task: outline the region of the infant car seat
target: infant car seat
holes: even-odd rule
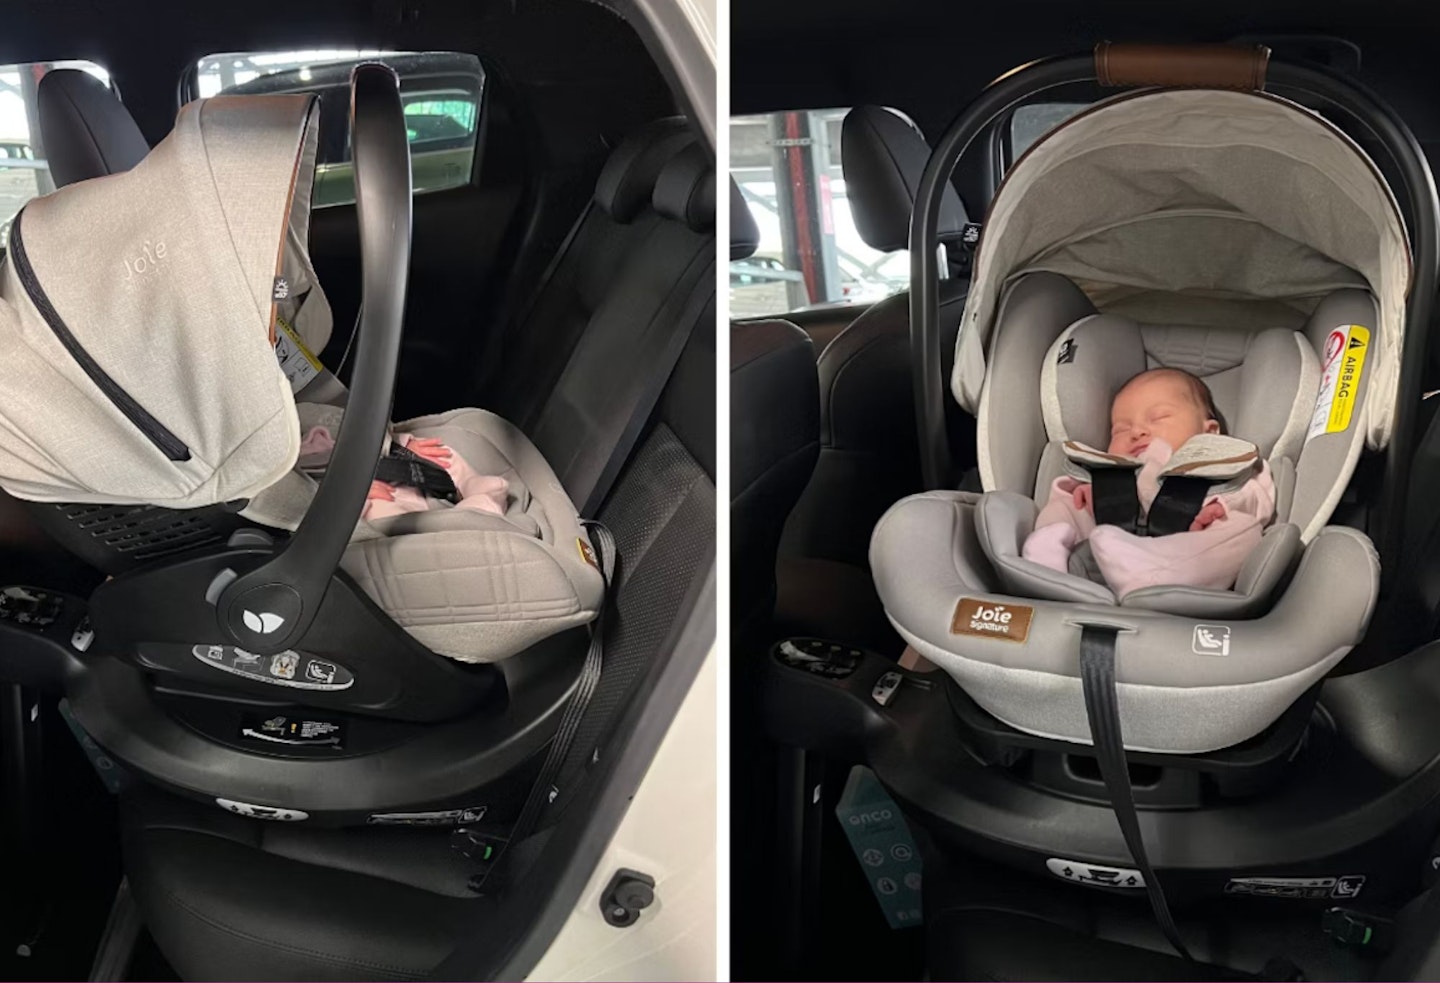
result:
[[[387,427],[405,279],[409,258],[409,159],[404,141],[370,119],[360,88],[394,89],[394,74],[379,68],[356,73],[355,140],[376,141],[366,163],[355,155],[366,287],[354,387],[367,398],[344,408],[305,402],[330,325],[329,310],[305,251],[318,131],[318,104],[312,96],[217,97],[185,106],[171,134],[134,168],[32,201],[15,219],[0,291],[0,486],[30,503],[57,537],[115,578],[96,592],[90,609],[98,639],[146,667],[275,698],[278,686],[307,703],[412,720],[445,719],[477,705],[500,686],[500,675],[474,663],[496,663],[597,617],[604,590],[603,562],[551,467],[519,429],[483,410],[463,409]],[[475,471],[509,482],[503,515],[433,503],[430,510],[356,522],[389,433],[441,439]],[[338,426],[334,451],[322,482],[296,469],[302,422]]]
[[[1410,257],[1396,202],[1363,152],[1328,121],[1296,105],[1268,94],[1197,89],[1145,91],[1118,96],[1074,117],[1037,143],[1009,173],[985,222],[951,382],[957,400],[977,414],[979,465],[984,494],[936,490],[900,501],[879,521],[872,538],[871,563],[887,615],[908,643],[947,672],[984,710],[1021,731],[1071,742],[1094,743],[1081,666],[1085,640],[1104,635],[1112,647],[1115,697],[1127,749],[1192,754],[1229,747],[1260,733],[1362,638],[1377,598],[1380,569],[1371,541],[1356,529],[1326,525],[1365,446],[1384,448],[1395,402]],[[1066,465],[1065,442],[1107,446],[1109,402],[1128,377],[1160,365],[1188,370],[1206,380],[1233,435],[1255,444],[1274,471],[1278,514],[1230,590],[1157,586],[1117,597],[1105,585],[1029,563],[1019,550],[1051,481]]]

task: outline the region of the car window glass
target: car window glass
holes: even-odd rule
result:
[[[1006,164],[1007,168],[1020,158],[1037,139],[1078,112],[1088,107],[1088,103],[1055,102],[1029,104],[1017,108],[1011,116]]]
[[[5,247],[11,222],[20,209],[33,198],[54,190],[38,128],[35,97],[39,81],[47,72],[56,68],[72,68],[85,70],[110,86],[111,80],[106,70],[91,62],[71,60],[0,65],[0,250]]]
[[[771,315],[827,304],[873,302],[908,287],[909,268],[907,252],[882,253],[867,246],[857,232],[849,204],[841,163],[841,126],[847,107],[732,117],[730,124],[731,146],[730,169],[761,232],[756,255],[730,264],[730,309],[734,318]]]
[[[475,55],[445,52],[399,52],[372,50],[319,49],[303,51],[210,54],[197,63],[195,82],[198,95],[312,92],[321,99],[321,129],[313,203],[317,207],[354,203],[354,191],[349,134],[349,72],[362,61],[380,61],[392,67],[400,78],[402,103],[411,147],[414,190],[417,194],[465,185],[471,180],[483,102],[484,70]]]

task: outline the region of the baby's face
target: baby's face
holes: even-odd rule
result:
[[[1140,456],[1155,438],[1163,440],[1173,449],[1177,449],[1189,439],[1201,433],[1219,433],[1219,423],[1209,418],[1184,378],[1166,373],[1136,378],[1115,397],[1111,412],[1112,427],[1109,453],[1133,457]]]

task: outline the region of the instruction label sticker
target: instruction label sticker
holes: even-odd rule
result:
[[[1350,427],[1371,339],[1370,331],[1361,325],[1348,325],[1333,330],[1327,337],[1323,355],[1321,383],[1307,439],[1312,439],[1323,434],[1344,432]]]
[[[320,373],[322,367],[320,362],[309,350],[289,323],[282,317],[276,316],[276,357],[292,388],[292,393],[298,393]]]
[[[951,623],[951,633],[997,638],[1009,641],[1022,642],[1026,640],[1035,609],[1025,605],[997,603],[962,597],[957,604]]]

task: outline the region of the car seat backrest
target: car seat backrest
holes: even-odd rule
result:
[[[650,206],[656,179],[665,163],[694,138],[683,118],[673,117],[651,122],[626,138],[611,152],[597,179],[591,200],[535,290],[533,298],[514,321],[502,326],[505,333],[503,350],[480,402],[530,432],[550,397],[577,343],[595,319],[616,315],[607,311],[627,291],[624,268],[664,222]]]
[[[653,216],[653,227],[620,264],[599,307],[587,321],[552,390],[524,428],[553,467],[572,499],[579,504],[589,500],[634,414],[657,385],[663,385],[674,364],[677,348],[696,325],[714,318],[715,211],[714,168],[707,149],[692,142],[669,160],[657,177],[648,209]]]
[[[908,292],[902,292],[875,303],[847,325],[818,353],[817,368],[821,404],[820,433],[822,450],[813,481],[796,508],[786,531],[785,552],[864,565],[871,527],[894,501],[920,488],[919,451],[915,425]],[[848,200],[859,235],[872,248],[888,253],[907,248],[913,199],[931,149],[909,122],[892,110],[877,106],[857,106],[848,113],[842,126],[841,152]],[[952,352],[968,285],[959,278],[940,282],[942,352]],[[959,197],[948,183],[942,194],[941,230],[948,235],[962,231],[968,218]],[[973,459],[973,426],[951,404],[953,456],[967,463]],[[836,508],[837,501],[851,503],[849,508]]]
[[[37,91],[38,124],[50,173],[57,188],[80,181],[129,170],[147,155],[150,148],[130,114],[113,92],[99,79],[80,69],[53,69],[41,78]]]
[[[775,602],[777,553],[783,527],[811,476],[819,451],[819,397],[812,340],[793,323],[776,319],[738,322],[731,326],[730,411],[732,496],[731,509],[731,615],[737,637],[744,638],[750,629],[767,623]],[[731,258],[738,259],[752,255],[758,242],[758,228],[738,188],[731,180]]]

